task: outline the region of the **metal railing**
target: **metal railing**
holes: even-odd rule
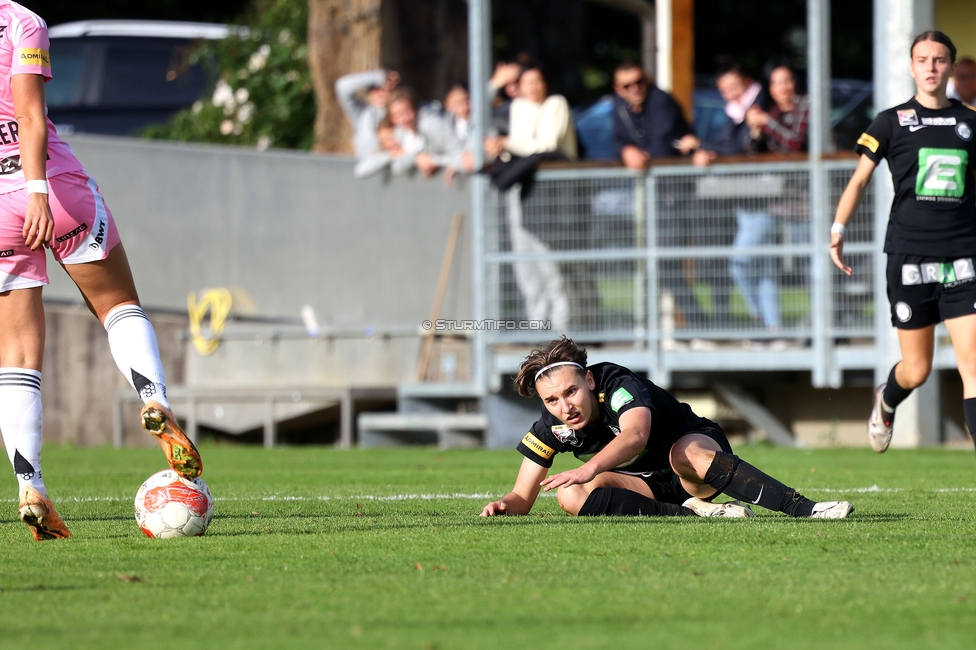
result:
[[[814,386],[840,386],[844,370],[876,368],[876,309],[888,310],[882,278],[875,278],[881,244],[875,230],[873,185],[848,231],[845,253],[856,274],[849,278],[834,268],[827,253],[826,238],[833,210],[855,166],[855,159],[824,160],[819,167],[807,160],[720,164],[704,169],[683,165],[653,166],[645,175],[618,168],[569,168],[540,170],[530,187],[516,187],[505,193],[486,190],[480,231],[475,238],[484,295],[475,297],[485,318],[512,321],[549,321],[550,329],[491,329],[478,336],[488,377],[514,370],[518,351],[564,332],[596,349],[600,357],[618,359],[648,371],[655,380],[669,385],[672,373],[681,371],[794,369],[811,370]]]

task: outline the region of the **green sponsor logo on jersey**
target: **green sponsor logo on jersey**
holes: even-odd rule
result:
[[[620,388],[615,392],[613,393],[610,403],[611,408],[615,413],[624,405],[634,400],[632,395],[624,388]]]
[[[968,165],[968,151],[961,149],[921,148],[919,152],[918,171],[915,190],[916,196],[946,197],[959,198],[963,196],[965,185],[965,176]]]

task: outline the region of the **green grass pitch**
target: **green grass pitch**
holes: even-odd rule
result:
[[[675,518],[574,519],[561,514],[553,497],[543,497],[529,517],[478,519],[483,504],[509,490],[521,459],[516,452],[409,450],[262,449],[205,445],[206,478],[217,498],[215,519],[206,537],[181,540],[144,539],[132,519],[132,498],[143,478],[164,467],[159,450],[46,448],[44,472],[74,539],[36,544],[16,518],[14,477],[4,473],[0,521],[0,647],[413,648],[671,648],[715,650],[737,648],[976,648],[976,459],[971,451],[891,451],[880,457],[867,450],[786,450],[757,446],[738,448],[738,454],[817,500],[850,499],[858,510],[846,521],[799,521],[763,510],[752,521]],[[557,470],[575,465],[572,458],[558,461]]]

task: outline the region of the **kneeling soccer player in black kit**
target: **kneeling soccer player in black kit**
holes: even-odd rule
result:
[[[711,499],[720,494],[796,517],[843,519],[854,510],[847,501],[814,502],[734,455],[723,430],[715,423],[698,415],[663,389],[626,368],[612,363],[586,364],[587,351],[565,336],[532,352],[523,363],[515,380],[516,391],[523,396],[539,395],[544,405],[542,416],[517,446],[524,458],[512,492],[484,507],[481,516],[528,514],[541,490],[557,489],[558,504],[570,515],[644,515],[726,517],[752,517],[752,510],[738,502],[711,503]],[[576,469],[546,477],[556,453],[571,452],[585,463]]]

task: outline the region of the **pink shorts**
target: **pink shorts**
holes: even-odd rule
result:
[[[48,179],[50,191],[49,200],[55,223],[54,238],[51,248],[56,260],[63,264],[79,264],[105,259],[120,240],[114,220],[99,191],[96,183],[83,170],[56,175]],[[23,229],[28,199],[26,187],[0,195],[0,292],[42,286],[49,283],[46,265],[46,254],[43,246],[32,252],[25,243]]]

